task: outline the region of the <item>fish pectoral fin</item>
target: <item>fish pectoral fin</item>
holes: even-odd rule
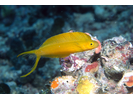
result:
[[[39,61],[41,57],[42,56],[37,56],[36,61],[30,72],[26,74],[21,76],[21,77],[25,77],[32,73],[36,68]]]

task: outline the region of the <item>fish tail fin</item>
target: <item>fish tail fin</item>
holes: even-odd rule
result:
[[[35,54],[35,51],[37,50],[32,50],[30,51],[24,52],[19,54],[17,57],[18,57],[24,54]]]
[[[21,77],[25,77],[32,73],[36,68],[39,61],[41,57],[42,56],[37,56],[36,61],[30,72],[24,75],[20,76]]]
[[[37,56],[36,61],[30,72],[24,75],[20,76],[21,77],[25,77],[32,73],[36,68],[39,61],[41,57],[42,56],[37,55],[36,52],[38,50],[33,50],[25,52],[19,54],[17,57],[18,57],[25,54],[35,54]]]

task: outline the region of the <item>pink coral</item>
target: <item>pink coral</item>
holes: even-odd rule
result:
[[[119,84],[120,86],[124,84],[128,87],[133,87],[133,71],[129,72],[127,72],[122,76],[124,77],[120,80]]]
[[[70,55],[69,56],[64,58],[60,58],[60,60],[59,60],[62,67],[63,72],[64,71],[66,71],[70,72],[75,71],[81,68],[82,66],[86,61],[85,59],[81,59],[78,57],[72,54]]]
[[[86,72],[91,72],[92,73],[97,71],[98,69],[98,62],[93,62],[93,63],[86,66],[85,71]]]
[[[132,87],[133,85],[133,76],[130,76],[128,81],[125,83],[128,87]]]

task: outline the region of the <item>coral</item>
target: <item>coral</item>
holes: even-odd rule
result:
[[[95,19],[94,20],[94,15],[91,13],[80,14],[78,13],[74,13],[74,19],[76,23],[77,26],[80,27],[81,27],[86,24],[93,23]],[[80,31],[82,31],[81,29]]]
[[[133,53],[132,48],[133,48],[131,43],[121,36],[117,37],[115,37],[111,39],[108,39],[103,42],[103,46],[101,46],[100,40],[99,43],[99,47],[95,49],[86,51],[85,52],[75,53],[68,56],[69,57],[61,58],[59,60],[62,67],[61,71],[65,73],[66,75],[70,75],[78,78],[75,78],[75,80],[76,92],[72,92],[70,93],[88,94],[93,93],[97,94],[102,93],[111,94],[109,93],[124,94],[129,93],[129,89],[126,88],[126,86],[131,87],[132,81],[132,76],[128,77],[128,81],[122,81],[125,73],[131,70],[130,59],[131,58]],[[51,86],[58,88],[57,87],[59,86],[59,77],[58,80],[56,79],[52,82],[55,84]],[[119,84],[121,83],[122,85]]]
[[[71,92],[72,93],[83,93],[82,90],[83,89],[85,94],[86,92],[87,94],[91,92],[92,86],[93,85],[91,85],[90,90],[87,90],[89,86],[92,83],[90,83],[88,79],[85,78],[85,81],[83,77],[84,82],[83,80],[82,82],[82,77],[85,76],[88,78],[89,76],[89,79],[93,80],[94,83],[97,84],[95,83],[99,84],[95,79],[95,75],[92,74],[95,73],[98,71],[99,65],[99,61],[98,63],[97,58],[96,54],[97,56],[100,53],[101,49],[101,44],[99,40],[99,47],[95,49],[82,52],[78,53],[71,54],[67,57],[63,58],[59,58],[61,59],[59,60],[62,68],[61,71],[67,75],[71,75],[71,76],[75,77],[75,86],[77,86],[76,91],[75,88],[73,88],[75,92]],[[59,81],[60,77],[56,78],[52,83],[51,86],[56,89],[56,88],[60,87],[61,88],[59,85],[60,82]],[[92,39],[96,39],[96,38],[91,36]],[[81,76],[81,78],[78,82],[78,77],[79,79]],[[87,33],[85,33],[89,35],[91,34]],[[55,91],[55,93],[59,93],[57,92]],[[92,60],[95,59],[94,61]],[[70,91],[68,92],[70,93]],[[86,88],[87,86],[87,89]]]
[[[10,94],[10,90],[11,91],[9,86],[8,85],[4,83],[0,83],[0,94]]]
[[[62,70],[63,72],[68,73],[76,71],[82,67],[80,66],[83,66],[86,61],[86,59],[83,59],[76,56],[76,54],[71,54],[70,56],[63,58],[60,59],[61,67],[62,65]]]
[[[132,5],[93,5],[78,5],[74,6],[70,5],[66,6],[54,5],[44,5],[38,6],[29,5],[31,6],[15,5],[10,5],[6,6],[0,6],[1,11],[0,20],[0,83],[6,84],[10,89],[10,94],[25,94],[38,93],[45,94],[43,93],[64,94],[78,94],[78,91],[76,89],[79,84],[79,79],[83,76],[87,76],[88,81],[99,86],[95,88],[93,93],[100,94],[133,94],[132,78],[133,74],[133,40],[133,15],[132,11],[133,7]],[[79,31],[84,32],[89,35],[92,34],[91,38],[96,39],[99,43],[99,47],[95,49],[69,55],[68,57],[57,59],[59,58],[48,59],[50,58],[41,58],[38,64],[38,69],[29,76],[24,78],[20,78],[20,76],[28,72],[34,63],[34,56],[25,56],[18,58],[16,57],[19,53],[33,49],[37,49],[40,45],[40,43],[43,43],[46,39],[52,35],[68,32],[70,30]],[[60,82],[56,84],[57,88],[52,89],[49,81],[56,80],[56,78],[62,80],[66,85],[66,87]],[[69,80],[71,84],[66,84],[64,81]],[[74,79],[74,84],[70,81]],[[86,33],[89,32],[90,34]]]
[[[102,60],[102,64],[104,68],[107,78],[108,77],[112,79],[115,79],[115,81],[119,81],[121,79],[124,72],[129,69],[129,64],[130,66],[129,59],[131,58],[131,54],[132,54],[130,47],[131,48],[130,42],[126,41],[123,37],[119,36],[121,37],[115,37],[111,39],[109,39],[105,41],[104,41],[103,45],[104,45],[102,49],[103,49],[101,53]]]
[[[96,39],[98,38],[94,37],[93,38],[89,33],[85,33],[88,34],[90,36],[91,36],[92,39],[97,40],[99,44],[100,45],[96,48],[95,49],[82,52],[78,53],[71,54],[68,56],[64,58],[60,58],[59,60],[62,67],[61,71],[62,71],[67,74],[73,74],[78,70],[82,68],[84,66],[88,64],[88,65],[87,69],[89,66],[90,65],[93,70],[92,66],[93,67],[98,65],[95,65],[99,63],[94,62],[96,63],[92,63],[91,60],[91,58],[92,60],[94,55],[95,57],[95,55],[100,53],[101,49],[101,44],[99,40]]]
[[[86,66],[85,71],[85,72],[89,72],[93,73],[98,71],[98,62],[93,62],[93,63]]]
[[[71,76],[61,76],[63,77],[58,77],[54,79],[51,83],[51,92],[55,94],[72,94],[76,92],[74,91],[76,86],[75,85],[76,78],[74,78]]]
[[[2,9],[1,12],[2,21],[5,25],[6,26],[10,26],[13,22],[15,18],[15,13],[16,15],[15,11],[8,6],[3,5],[1,8]]]
[[[133,86],[133,76],[130,76],[128,81],[126,83],[125,82],[126,86],[131,87]]]
[[[35,46],[34,42],[35,38],[34,38],[36,34],[36,31],[33,29],[28,29],[23,32],[21,32],[20,36],[24,43],[27,48],[28,48],[31,47],[29,48],[33,47],[34,44]]]
[[[4,38],[0,36],[0,58],[7,58],[7,51],[10,49],[9,46],[7,46],[5,45],[7,40],[9,39],[5,38]]]
[[[120,86],[124,84],[128,87],[132,87],[133,85],[133,71],[129,72],[125,72],[125,73],[119,83]]]
[[[58,79],[59,78],[60,78],[59,76],[58,78],[57,77],[53,82],[52,80],[51,87],[53,89],[54,89],[58,87],[59,86],[59,82]]]
[[[65,23],[63,18],[56,18],[55,17],[54,22],[51,28],[50,35],[51,36],[58,35],[56,34],[61,33],[62,27],[64,26],[64,22]]]
[[[77,90],[79,94],[88,94],[92,93],[94,88],[95,88],[95,85],[88,80],[88,76],[82,76],[79,81],[77,86],[76,89]]]

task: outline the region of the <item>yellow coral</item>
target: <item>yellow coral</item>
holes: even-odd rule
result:
[[[92,83],[88,80],[88,76],[82,76],[79,81],[78,84],[77,88],[75,89],[77,90],[79,94],[90,94],[94,88],[95,87],[93,83]]]

